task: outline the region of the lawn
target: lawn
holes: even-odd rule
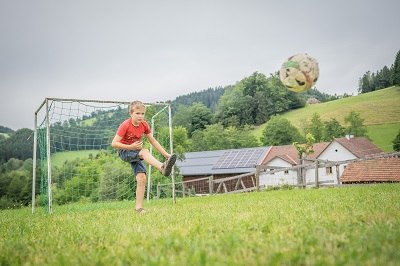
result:
[[[343,186],[339,188],[280,190],[191,198],[178,198],[175,206],[171,199],[150,201],[144,205],[148,211],[145,215],[137,215],[133,210],[134,202],[129,201],[91,204],[79,203],[63,206],[55,206],[53,215],[45,214],[41,208],[32,216],[30,208],[0,211],[0,265],[208,265],[397,265],[400,260],[400,184],[380,184],[373,185]]]
[[[100,151],[101,150],[82,150],[80,151],[72,151],[58,152],[52,155],[51,157],[52,165],[56,166],[61,167],[66,160],[70,161],[81,158],[88,158],[90,154],[92,154],[94,158]]]
[[[374,143],[376,145],[386,152],[394,151],[393,150],[393,141],[399,132],[400,130],[400,123],[397,123],[393,124],[371,125],[367,126],[367,134],[368,136]]]

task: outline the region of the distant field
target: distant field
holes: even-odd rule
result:
[[[393,87],[373,92],[324,103],[312,105],[307,105],[306,107],[296,110],[290,111],[282,115],[284,117],[288,119],[297,127],[301,127],[302,121],[306,120],[310,120],[314,112],[319,113],[323,120],[328,120],[331,118],[335,118],[344,126],[344,119],[352,110],[360,113],[362,118],[365,119],[365,125],[392,123],[396,122],[400,124],[400,87]]]
[[[372,139],[375,144],[383,150],[387,152],[393,151],[393,144],[392,142],[400,131],[400,123],[395,123],[397,124],[393,124],[373,125],[367,126],[367,132],[368,136]]]
[[[30,208],[0,211],[0,265],[400,265],[400,184],[372,185],[344,186],[335,188],[280,190],[213,196],[197,198],[178,198],[175,206],[171,200],[152,200],[144,205],[148,211],[144,216],[133,213],[134,202],[130,201],[90,204],[83,203],[54,207],[54,214],[46,215],[41,208],[32,216]]]
[[[3,137],[8,138],[9,136],[9,134],[5,133],[0,133],[0,135],[5,136]]]
[[[97,150],[84,150],[80,151],[72,151],[58,152],[52,155],[51,158],[52,165],[57,166],[59,167],[63,165],[64,162],[68,160],[70,161],[74,160],[78,158],[88,158],[90,153],[94,156],[95,156],[101,151]]]
[[[331,118],[335,118],[345,127],[344,119],[352,110],[360,113],[361,117],[365,119],[364,123],[367,127],[369,136],[375,144],[387,151],[392,150],[391,146],[391,142],[397,134],[396,130],[400,129],[400,87],[397,86],[373,92],[350,97],[324,103],[304,106],[304,108],[290,111],[281,115],[286,118],[295,126],[301,130],[302,126],[305,121],[309,121],[314,113],[318,113],[323,121],[327,121]],[[261,137],[265,123],[255,129],[253,132],[256,137]]]

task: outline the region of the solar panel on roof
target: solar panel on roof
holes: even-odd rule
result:
[[[224,153],[213,166],[213,169],[218,169],[241,168],[250,168],[256,166],[260,158],[265,152],[265,148],[260,148],[256,149],[251,149],[233,150],[224,152]]]

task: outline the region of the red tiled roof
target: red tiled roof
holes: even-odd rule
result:
[[[314,158],[314,159],[319,157],[319,156],[322,152],[323,151],[329,146],[330,142],[323,142],[321,143],[317,143],[313,144],[313,147],[314,153],[308,155],[307,157],[310,158]]]
[[[275,157],[278,157],[287,162],[293,165],[296,165],[297,163],[297,162],[296,158],[293,158],[291,157],[287,154],[283,155],[279,155]]]
[[[263,160],[262,164],[266,164],[267,163],[276,157],[278,157],[292,164],[293,165],[295,165],[299,163],[298,153],[296,149],[293,145],[286,145],[282,146],[272,146],[268,153],[267,154],[266,158]],[[313,147],[314,153],[307,155],[308,158],[317,158],[320,154],[329,144],[329,142],[324,142],[322,143],[317,143],[313,144]]]
[[[363,137],[355,137],[349,138],[343,137],[345,138],[339,138],[333,139],[343,146],[352,153],[359,158],[364,158],[368,156],[369,155],[382,153],[383,151],[372,143],[367,138]]]
[[[380,159],[368,160],[357,162],[352,163],[347,166],[343,173],[341,177],[341,182],[385,182],[389,181],[396,182],[400,182],[400,158],[382,158]]]
[[[295,164],[297,164],[298,159],[297,158],[297,151],[293,145],[286,145],[282,146],[272,146],[268,152],[266,157],[263,161],[262,164],[266,164],[267,163],[276,157],[279,157],[283,159],[282,156],[286,158],[283,160],[287,161],[289,157],[290,158],[292,159],[290,163]]]

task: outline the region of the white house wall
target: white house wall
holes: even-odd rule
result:
[[[268,170],[265,172],[260,173],[260,186],[262,187],[275,186],[279,186],[287,184],[290,185],[297,185],[297,171],[290,171],[287,173],[283,172],[285,171],[275,173],[273,174],[268,174]],[[279,158],[274,158],[266,165],[269,166],[278,168],[283,167],[289,167],[293,166],[289,163]]]
[[[336,141],[334,139],[329,146],[318,156],[318,159],[334,161],[341,161],[345,160],[356,159],[357,157],[344,147]]]
[[[318,157],[318,159],[332,161],[342,161],[347,160],[356,159],[357,157],[347,149],[335,140],[333,140],[329,145]],[[327,173],[327,168],[319,168],[319,179],[321,183],[327,182],[329,183],[338,184],[336,166],[332,166],[332,173]],[[313,183],[315,184],[315,170],[312,169],[307,175],[307,181],[314,179]],[[339,178],[346,168],[347,164],[342,164],[338,166]]]
[[[334,165],[331,169],[332,169],[332,173],[327,173],[327,169],[325,167],[321,168],[318,169],[318,181],[320,185],[336,185],[338,184],[336,168]],[[315,168],[312,168],[307,170],[306,175],[306,185],[309,186],[315,186]],[[344,172],[339,170],[339,175],[340,175]]]

